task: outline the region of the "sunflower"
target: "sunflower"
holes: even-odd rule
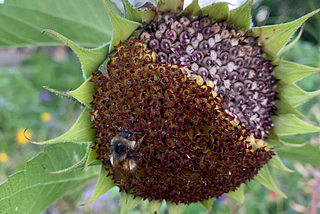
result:
[[[299,113],[294,107],[318,94],[306,94],[293,83],[315,71],[315,69],[283,60],[279,57],[292,46],[285,46],[292,35],[305,21],[320,10],[312,12],[294,21],[283,24],[251,28],[251,19],[250,12],[252,1],[248,0],[240,7],[230,11],[227,3],[215,3],[201,9],[196,0],[184,9],[182,0],[159,0],[156,6],[148,3],[135,10],[129,2],[124,0],[125,18],[114,13],[105,1],[104,3],[113,26],[112,41],[96,49],[84,49],[58,33],[51,30],[45,30],[60,38],[64,42],[76,53],[81,63],[85,81],[79,88],[65,93],[46,87],[50,91],[78,102],[86,108],[70,130],[60,137],[36,144],[47,144],[65,142],[88,143],[87,152],[83,159],[72,167],[50,173],[62,173],[99,162],[101,166],[101,173],[94,193],[89,203],[98,198],[115,186],[120,187],[122,202],[122,213],[129,211],[143,200],[149,200],[152,213],[158,212],[163,201],[166,201],[170,213],[181,213],[189,203],[200,203],[209,210],[215,198],[227,194],[243,202],[243,184],[252,180],[285,197],[286,197],[276,186],[268,170],[268,165],[290,172],[282,163],[276,149],[292,146],[279,140],[280,135],[316,132],[319,128],[305,123],[297,117]]]

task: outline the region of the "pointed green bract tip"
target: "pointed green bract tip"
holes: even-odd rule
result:
[[[47,32],[51,33],[56,36],[63,42],[73,50],[73,51],[77,56],[80,62],[84,79],[86,79],[90,77],[92,73],[93,72],[97,70],[97,69],[104,60],[106,55],[109,53],[109,44],[105,44],[100,47],[93,49],[86,49],[82,47],[71,41],[71,40],[56,32],[51,30],[46,30],[43,32]]]
[[[90,199],[86,204],[89,204],[99,198],[115,186],[114,181],[113,181],[111,176],[108,176],[109,172],[110,171],[107,171],[103,165],[101,165],[101,169],[98,181],[93,194]]]
[[[93,124],[91,120],[90,110],[89,108],[85,108],[73,126],[64,134],[56,138],[49,140],[41,142],[39,142],[29,141],[35,144],[42,145],[48,144],[63,143],[67,142],[80,143],[91,143],[95,135],[95,130],[91,128]]]
[[[93,95],[95,92],[94,87],[93,89],[94,83],[90,82],[90,79],[92,78],[89,78],[79,87],[75,90],[69,91],[66,93],[76,100],[87,107],[87,108],[91,108],[91,104],[90,104],[93,99]]]
[[[191,4],[187,6],[184,10],[179,13],[178,16],[183,16],[181,15],[189,17],[193,16],[197,17],[202,15],[202,12],[200,7],[198,3],[198,0],[194,0]]]
[[[94,150],[90,148],[89,147],[88,156],[86,160],[85,164],[83,168],[85,168],[91,164],[95,162],[98,162],[97,157],[98,159],[98,153],[97,155],[96,150]]]
[[[235,199],[241,203],[244,203],[244,197],[243,190],[242,186],[240,186],[233,192],[231,192],[227,193],[227,195]]]
[[[183,10],[184,0],[158,0],[157,3],[157,7],[159,12],[166,13],[170,13],[177,14],[181,12]]]
[[[143,12],[142,10],[134,9],[128,0],[122,0],[124,6],[125,12],[125,18],[132,21],[136,22],[140,22],[141,24],[142,20],[142,12]]]
[[[284,115],[275,116],[273,117],[274,125],[274,129],[276,134],[281,135],[300,134],[310,133],[314,132],[318,132],[320,131],[320,127],[317,127],[309,124],[301,120],[294,115],[288,114],[282,114]]]
[[[90,147],[90,143],[87,147],[86,152],[82,159],[75,164],[67,168],[61,170],[55,171],[51,171],[46,168],[44,167],[46,166],[43,166],[45,170],[51,174],[57,174],[69,172],[77,169],[83,167],[88,157]]]
[[[252,33],[250,34],[255,37],[258,37],[258,42],[262,44],[263,46],[263,50],[272,60],[277,58],[277,55],[281,49],[285,46],[291,37],[294,32],[309,18],[311,17],[320,11],[320,9],[318,9],[298,19],[291,22],[277,25],[273,25],[260,27],[256,27],[251,29]]]
[[[298,36],[289,44],[279,51],[278,56],[279,59],[283,57],[290,49],[291,51],[291,49],[299,40],[302,34],[304,27],[305,24],[303,24],[300,29]]]
[[[150,201],[149,204],[149,209],[151,213],[158,213],[160,212],[160,208],[161,208],[163,202],[161,200],[161,202],[154,200],[152,201]]]
[[[283,163],[277,154],[270,160],[269,159],[268,165],[269,165],[276,168],[281,170],[284,171],[288,172],[293,173],[294,171],[287,168]]]
[[[302,104],[315,97],[320,95],[320,90],[312,92],[307,92],[301,89],[301,88],[294,84],[291,84],[279,89],[279,94],[282,96],[289,102],[289,104],[295,107]]]
[[[253,2],[253,0],[247,0],[243,5],[235,9],[230,11],[230,13],[229,17],[227,21],[229,24],[233,24],[236,26],[247,30],[248,29],[251,27],[251,6]]]
[[[287,196],[283,193],[281,191],[275,184],[272,177],[271,176],[267,165],[265,165],[261,170],[260,168],[258,175],[255,176],[254,181],[266,187],[271,190],[272,190],[280,195],[284,198],[287,198]]]
[[[106,2],[105,0],[103,0],[103,1],[108,13],[113,27],[113,31],[112,38],[109,50],[111,52],[113,49],[114,51],[114,46],[118,45],[120,42],[120,41],[124,41],[129,38],[129,37],[137,28],[141,26],[141,24],[137,22],[131,21],[121,17],[113,12]]]
[[[126,214],[138,205],[142,200],[142,198],[138,197],[135,198],[132,194],[128,194],[124,192],[121,192],[121,210],[120,214]]]
[[[277,115],[286,114],[292,114],[296,115],[303,116],[300,112],[289,103],[283,96],[279,95],[278,96],[279,98],[280,99],[275,101],[275,105],[277,108]]]
[[[56,90],[51,88],[47,86],[43,86],[44,89],[49,91],[57,95],[58,96],[63,97],[69,99],[73,99],[73,97],[69,95],[65,92]]]
[[[318,72],[320,71],[320,68],[315,68],[295,63],[283,60],[279,60],[277,65],[274,69],[274,73],[275,71],[276,78],[280,79],[279,83],[282,87],[283,86],[289,85],[296,82],[301,79],[313,73]]]
[[[206,7],[202,8],[202,12],[203,16],[208,16],[208,17],[217,21],[220,20],[227,20],[229,17],[229,12],[228,3],[218,2],[220,3],[215,3]]]
[[[215,200],[215,198],[210,198],[210,199],[199,202],[200,204],[204,206],[207,210],[209,212],[210,212],[213,204]]]
[[[182,214],[184,211],[186,207],[186,205],[184,204],[177,204],[169,202],[165,202],[167,203],[167,207],[169,214]]]

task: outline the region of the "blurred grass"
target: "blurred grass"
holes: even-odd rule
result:
[[[43,149],[43,148],[35,145],[20,143],[16,140],[16,136],[19,131],[27,128],[32,134],[32,139],[38,141],[47,139],[58,136],[68,129],[75,121],[80,110],[79,106],[66,99],[62,99],[44,90],[41,86],[46,85],[59,90],[67,90],[71,87],[75,88],[82,83],[82,76],[79,63],[74,54],[67,55],[66,59],[58,62],[52,62],[53,53],[49,54],[44,52],[44,49],[40,48],[32,52],[19,66],[4,67],[0,67],[0,122],[0,153],[5,153],[9,156],[5,164],[0,163],[0,182],[3,182],[7,176],[15,172],[23,167],[26,161]],[[41,121],[41,114],[46,112],[52,116],[49,121]]]

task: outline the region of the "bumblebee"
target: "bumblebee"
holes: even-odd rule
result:
[[[130,131],[122,131],[112,139],[110,144],[109,153],[109,159],[111,163],[114,179],[118,182],[122,182],[120,181],[127,182],[129,179],[131,174],[134,173],[137,167],[137,162],[141,156],[141,155],[138,151],[140,145],[143,140],[144,136],[137,141],[135,140],[134,133]]]

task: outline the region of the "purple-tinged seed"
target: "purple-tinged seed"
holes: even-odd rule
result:
[[[190,35],[185,31],[184,31],[180,34],[179,39],[182,44],[186,44],[190,43]]]
[[[222,66],[218,71],[218,73],[222,80],[223,79],[227,79],[229,75],[229,72],[227,67],[226,66]]]
[[[162,64],[166,64],[168,56],[166,56],[168,55],[163,52],[158,52],[158,54],[157,58],[158,62],[160,62]]]
[[[240,94],[244,92],[244,86],[242,82],[238,82],[234,83],[234,89],[236,94]]]
[[[235,82],[239,80],[239,76],[238,72],[234,71],[230,73],[230,77],[229,78],[231,82]]]
[[[187,18],[183,16],[183,17],[180,18],[179,22],[185,27],[186,27],[190,24],[190,20]]]
[[[170,40],[173,41],[175,41],[177,37],[177,35],[175,31],[173,30],[168,29],[165,33],[165,37]]]
[[[224,65],[229,62],[230,58],[229,57],[229,53],[227,52],[223,52],[220,57],[221,59],[222,65]]]
[[[161,50],[167,53],[170,53],[171,51],[171,49],[170,49],[172,45],[170,41],[167,39],[163,39],[160,44],[160,46]]]

